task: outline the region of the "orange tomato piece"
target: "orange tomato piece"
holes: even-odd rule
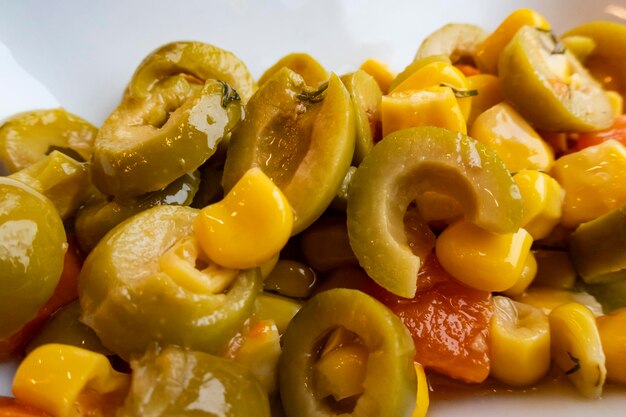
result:
[[[49,414],[43,412],[34,408],[23,404],[19,402],[13,398],[4,397],[0,397],[0,417],[49,417]]]
[[[587,147],[597,145],[607,140],[613,139],[621,143],[626,146],[626,115],[622,115],[617,117],[616,117],[612,126],[604,130],[593,132],[580,133],[575,145],[576,152]]]

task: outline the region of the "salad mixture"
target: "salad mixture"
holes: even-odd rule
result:
[[[492,34],[470,24],[447,24],[423,41],[413,61],[397,76],[373,58],[353,72],[339,77],[302,52],[285,56],[255,81],[244,63],[232,53],[202,42],[175,42],[159,47],[140,63],[114,111],[99,128],[60,108],[17,114],[0,125],[0,257],[0,360],[25,355],[13,380],[13,398],[0,398],[0,416],[119,416],[312,417],[323,416],[416,417],[426,415],[433,376],[475,386],[491,380],[510,388],[531,387],[548,377],[573,384],[583,397],[600,398],[605,384],[626,384],[626,120],[622,110],[626,87],[626,26],[608,22],[590,22],[559,36],[539,13],[525,8],[511,13]]]

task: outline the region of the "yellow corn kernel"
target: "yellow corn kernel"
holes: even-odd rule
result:
[[[83,395],[103,395],[120,391],[120,399],[124,398],[130,382],[130,376],[113,370],[108,359],[104,355],[73,346],[57,344],[47,344],[39,347],[31,352],[23,361],[18,368],[13,381],[13,392],[17,400],[48,413],[54,417],[79,417]]]
[[[556,308],[548,315],[551,336],[552,356],[558,367],[569,377],[571,381],[582,394],[589,398],[600,398],[606,377],[605,357],[594,314],[586,307],[577,303],[567,303]]]
[[[280,335],[284,334],[291,319],[295,316],[302,306],[299,302],[290,298],[272,294],[263,293],[257,297],[256,305],[257,304],[256,318],[260,321],[271,320],[275,323]]]
[[[385,64],[375,59],[370,58],[361,64],[360,69],[366,72],[374,78],[378,84],[383,94],[387,94],[389,90],[390,85],[395,76],[389,69]]]
[[[476,90],[478,94],[472,98],[470,114],[467,123],[470,127],[478,116],[488,109],[503,101],[500,85],[498,77],[491,74],[478,74],[467,77],[468,87],[469,90]]]
[[[551,231],[561,220],[564,193],[562,188],[558,182],[547,174],[533,170],[522,170],[515,174],[513,178],[519,188],[523,201],[523,213],[522,226],[530,233],[534,240],[541,239],[549,235]]]
[[[538,381],[548,372],[551,363],[550,348],[550,330],[547,317],[541,309],[525,304],[516,302],[506,297],[500,296],[493,297],[494,312],[490,324],[491,345],[490,350],[491,367],[490,372],[494,378],[511,386],[528,386]]]
[[[607,91],[606,93],[614,113],[615,117],[617,117],[623,114],[624,106],[624,100],[621,94],[616,91]]]
[[[470,129],[470,136],[492,149],[503,161],[509,171],[513,173],[524,169],[539,170],[545,171],[551,168],[554,162],[554,155],[552,150],[518,112],[506,103],[499,103],[484,112],[477,117]]]
[[[256,267],[271,259],[282,249],[291,234],[293,222],[292,210],[286,198],[277,186],[258,168],[252,168],[239,180],[222,201],[208,206],[201,210],[194,223],[195,233],[201,247],[210,260],[225,267],[240,269]]]
[[[517,282],[521,275],[532,245],[532,238],[523,228],[514,233],[498,234],[487,231],[469,222],[462,220],[447,227],[439,236],[436,242],[436,254],[443,268],[458,280],[471,287],[485,291],[496,292],[503,291],[511,287]]]
[[[476,52],[475,61],[481,71],[486,73],[497,74],[498,59],[501,52],[521,27],[526,26],[533,26],[545,30],[550,30],[551,28],[548,22],[538,13],[530,9],[519,9],[507,16],[494,32],[487,37],[477,48]]]
[[[314,384],[318,398],[322,398],[332,395],[336,401],[360,394],[364,392],[363,383],[365,378],[367,367],[366,365],[369,354],[367,348],[361,344],[353,343],[340,346],[322,356],[315,364],[313,368],[314,378]]]
[[[427,413],[429,405],[429,390],[428,383],[424,369],[422,365],[418,363],[414,363],[414,365],[417,377],[417,388],[416,405],[412,415],[412,417],[425,417]]]
[[[593,296],[585,292],[578,292],[552,288],[546,287],[537,287],[531,286],[522,294],[514,297],[514,300],[540,308],[547,314],[560,305],[571,303],[576,303],[584,305],[594,313],[594,315],[599,316],[603,314],[603,310],[601,305]]]
[[[193,236],[176,243],[159,258],[159,265],[162,271],[184,288],[191,292],[203,294],[217,294],[222,292],[229,287],[237,275],[238,271],[234,269],[226,268],[219,266],[207,259],[204,260],[199,250],[197,239]],[[202,270],[197,269],[199,265],[203,265]]]
[[[444,84],[460,91],[465,91],[469,90],[469,85],[465,76],[460,70],[448,62],[442,61],[435,61],[421,67],[414,72],[406,79],[390,91],[390,94],[411,90],[420,90]],[[471,109],[472,97],[468,96],[467,97],[457,98],[459,107],[467,121]]]
[[[563,156],[556,161],[551,174],[561,185],[565,192],[561,224],[567,228],[575,228],[580,224],[594,219],[616,208],[626,204],[626,188],[623,184],[623,180],[626,176],[626,147],[615,140],[608,140],[598,145],[591,146],[577,152]]]
[[[437,126],[466,134],[466,126],[464,118],[455,96],[450,88],[437,86],[421,90],[409,90],[382,97],[381,110],[383,136],[401,129],[420,126]]]
[[[533,253],[531,251],[527,257],[521,274],[519,278],[513,286],[503,292],[503,294],[509,297],[512,297],[520,295],[527,289],[534,280],[537,272],[537,262]]]
[[[620,384],[626,384],[626,331],[626,308],[621,308],[610,313],[610,314],[603,316],[597,318],[597,325],[606,359],[607,379],[612,382]]]

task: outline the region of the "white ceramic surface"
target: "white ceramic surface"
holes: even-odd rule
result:
[[[0,41],[7,46],[18,63],[53,94],[49,98],[31,102],[33,107],[45,107],[53,104],[54,96],[68,110],[99,124],[114,107],[134,69],[145,55],[159,45],[174,40],[201,40],[231,50],[244,60],[256,77],[280,57],[289,52],[302,51],[317,57],[325,67],[339,73],[354,69],[368,56],[387,62],[393,70],[400,70],[410,62],[421,40],[429,33],[447,22],[465,22],[477,24],[491,31],[513,9],[529,6],[541,12],[559,32],[589,20],[600,19],[626,22],[626,0],[472,0],[427,1],[423,0],[280,0],[272,1],[250,0],[192,0],[182,1],[142,0],[130,2],[68,0],[64,1],[0,0]],[[608,417],[626,416],[626,390],[609,390],[602,401],[584,400],[567,386],[558,392],[488,395],[433,401],[429,416],[557,416],[580,417],[590,415]],[[15,105],[14,111],[24,111],[23,99],[31,94],[7,81],[3,61],[0,61],[0,109],[5,112],[8,106]],[[0,395],[8,393],[13,364],[0,364]]]

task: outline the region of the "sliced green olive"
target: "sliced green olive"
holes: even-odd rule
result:
[[[79,296],[83,313],[81,320],[93,329],[106,347],[126,359],[134,355],[142,355],[153,342],[164,345],[175,344],[212,353],[220,352],[254,310],[255,299],[261,290],[261,279],[258,269],[237,271],[218,267],[202,257],[195,240],[192,224],[199,211],[187,207],[173,206],[158,206],[141,213],[120,224],[99,243],[86,260],[79,278]]]
[[[60,108],[55,109],[36,111],[18,114],[6,120],[0,127],[0,172],[3,164],[10,174],[25,168],[42,159],[53,150],[59,150],[82,162],[89,161],[92,154],[92,146],[98,130],[88,122]]]
[[[626,25],[617,23],[605,21],[598,21],[584,24],[569,31],[565,34],[566,37],[573,36],[584,36],[592,39],[595,44],[595,47],[584,61],[584,64],[595,78],[603,84],[606,89],[614,90],[620,93],[623,97],[626,96]]]
[[[191,206],[200,209],[217,202],[223,198],[224,192],[221,184],[225,162],[225,153],[223,154],[217,154],[212,157],[200,167],[200,183],[196,194],[193,199]]]
[[[296,298],[308,298],[311,292],[315,287],[317,279],[315,271],[306,265],[296,261],[290,260],[279,260],[265,280],[263,284],[265,291],[275,292],[284,296]]]
[[[319,85],[328,80],[329,74],[317,60],[308,54],[304,53],[292,53],[283,57],[271,67],[265,71],[258,81],[259,86],[261,86],[266,82],[277,72],[284,67],[288,68],[298,74],[303,78],[307,85],[317,88]]]
[[[354,107],[356,132],[355,147],[353,161],[357,166],[374,145],[374,142],[380,139],[381,133],[380,108],[382,96],[382,92],[375,79],[363,70],[358,70],[355,72],[342,76],[341,80],[349,93]]]
[[[336,268],[348,266],[358,266],[358,261],[350,246],[346,224],[346,218],[343,216],[333,216],[323,217],[313,225],[303,232],[300,242],[303,255],[309,265],[319,272],[327,272]]]
[[[618,280],[612,282],[601,284],[591,284],[583,285],[583,289],[594,297],[601,304],[604,315],[616,310],[626,307],[626,280]]]
[[[82,163],[58,151],[54,151],[39,161],[14,173],[10,177],[26,184],[46,196],[55,205],[63,221],[72,216],[75,212],[86,200],[90,191],[90,183],[88,167],[87,163]]]
[[[124,198],[131,197],[162,189],[179,177],[198,168],[215,152],[219,143],[234,127],[241,117],[242,111],[239,96],[229,85],[221,81],[209,80],[203,85],[195,84],[183,76],[168,78],[153,88],[151,95],[141,101],[128,96],[104,123],[96,139],[92,165],[92,182],[104,193]]]
[[[414,345],[409,333],[397,316],[379,302],[362,292],[348,289],[332,289],[316,295],[295,315],[283,337],[283,351],[279,363],[279,376],[280,390],[284,408],[288,417],[355,416],[381,416],[408,417],[412,415],[416,399],[416,377],[413,365]],[[337,342],[337,329],[349,336]],[[338,366],[329,366],[331,361]]]
[[[613,111],[607,96],[598,82],[590,75],[576,58],[556,41],[552,34],[529,26],[521,28],[500,55],[498,67],[502,91],[505,98],[517,108],[527,120],[537,128],[549,131],[572,131],[576,132],[602,129],[610,126],[613,119]]]
[[[253,79],[246,65],[236,56],[232,53],[212,45],[199,42],[174,42],[162,46],[154,51],[144,59],[135,72],[128,87],[127,94],[137,99],[144,99],[154,92],[155,87],[164,79],[181,74],[190,76],[198,80],[202,83],[210,79],[222,80],[232,86],[237,92],[245,103],[252,95],[256,87]]]
[[[157,205],[174,205],[187,206],[191,204],[198,189],[200,180],[200,174],[196,171],[179,178],[162,190],[149,193],[135,198],[121,199],[113,197],[109,198],[102,196],[90,202],[80,209],[76,217],[74,228],[81,249],[88,254],[104,236],[110,230],[120,223],[134,215]]]
[[[267,395],[260,384],[245,367],[231,360],[218,357],[205,353],[187,350],[179,347],[171,346],[159,351],[150,350],[144,357],[131,361],[132,379],[130,390],[124,404],[116,415],[121,417],[152,416],[201,417],[270,417],[270,409]]]
[[[246,117],[232,136],[222,180],[225,191],[231,189],[249,168],[258,167],[278,186],[287,198],[294,211],[293,235],[302,231],[317,219],[332,201],[350,166],[354,150],[354,113],[349,94],[337,76],[332,74],[327,85],[315,90],[309,88],[301,77],[286,67],[279,71],[258,90],[246,107]]]
[[[66,237],[62,222],[53,204],[44,196],[19,181],[0,176],[0,289],[0,340],[2,340],[18,331],[33,318],[52,295],[59,281],[63,267],[64,255],[67,249]]]
[[[439,55],[443,55],[449,57],[452,63],[464,62],[468,61],[473,62],[473,58],[477,47],[488,35],[485,30],[475,25],[467,24],[450,23],[443,26],[432,33],[422,42],[415,56],[415,60],[419,60],[430,56]]]
[[[353,176],[348,196],[348,230],[351,246],[361,265],[376,282],[395,294],[409,298],[414,296],[416,289],[416,277],[422,263],[409,246],[404,223],[405,214],[410,204],[428,193],[438,193],[455,199],[464,210],[464,215],[467,220],[490,232],[507,233],[518,231],[522,216],[522,201],[518,189],[504,165],[495,153],[480,143],[460,133],[433,127],[419,127],[394,132],[376,145],[364,160]]]

